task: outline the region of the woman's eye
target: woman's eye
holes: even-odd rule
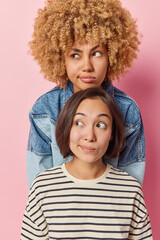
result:
[[[77,121],[76,120],[75,125],[79,126],[83,126],[83,123],[81,121]]]
[[[77,54],[71,54],[71,57],[74,59],[79,59],[80,56]]]
[[[98,57],[100,57],[102,55],[101,52],[97,51],[93,53],[93,56]]]
[[[97,126],[99,128],[103,128],[103,129],[107,127],[108,126],[104,123],[98,123]]]

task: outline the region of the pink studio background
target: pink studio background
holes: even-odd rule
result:
[[[26,156],[26,149],[29,127],[28,113],[35,100],[41,95],[53,87],[52,83],[48,82],[40,75],[38,66],[27,53],[28,49],[27,42],[30,40],[33,28],[33,22],[38,8],[43,6],[43,0],[26,1],[12,0],[1,1],[0,14],[0,97],[0,110],[1,114],[0,121],[0,131],[1,135],[0,142],[1,151],[0,186],[0,208],[1,218],[0,223],[1,229],[0,238],[4,240],[15,240],[20,239],[20,235],[22,218],[27,199]],[[116,86],[125,91],[134,98],[140,107],[145,129],[146,139],[146,155],[147,161],[145,177],[143,186],[144,194],[150,217],[153,231],[154,240],[160,239],[160,233],[159,222],[160,210],[159,206],[160,200],[160,156],[159,152],[160,118],[160,84],[159,80],[160,68],[159,60],[160,56],[160,33],[159,29],[160,19],[159,11],[160,5],[159,0],[150,1],[148,0],[123,0],[123,5],[127,7],[138,20],[139,31],[143,34],[142,43],[138,60],[134,62],[134,68],[119,82],[114,82]]]

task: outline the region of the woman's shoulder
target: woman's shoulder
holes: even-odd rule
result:
[[[66,178],[63,172],[61,165],[60,166],[56,166],[41,172],[36,176],[33,182],[30,190],[30,194],[34,194],[35,190],[37,193],[43,193],[43,191],[46,192],[46,190],[52,190],[54,185],[57,184],[59,185],[62,181],[63,178],[65,182],[65,178]]]
[[[57,103],[56,102],[60,97],[63,91],[63,89],[61,89],[57,86],[55,87],[42,95],[37,99],[33,105],[32,110],[33,108],[33,111],[37,109],[43,108],[44,106],[46,107],[50,105],[51,103],[53,104]]]
[[[122,109],[124,113],[126,110],[127,112],[130,111],[130,112],[135,111],[138,113],[139,113],[139,108],[136,102],[133,98],[123,91],[116,87],[109,81],[107,81],[107,82],[103,84],[103,86],[104,90],[105,90],[111,95],[121,111]]]
[[[49,91],[40,96],[33,105],[31,110],[31,114],[36,115],[48,115],[52,117],[53,116],[59,114],[59,112],[63,107],[65,103],[72,94],[72,92],[68,85],[64,88],[61,88],[58,86],[55,87]]]
[[[53,167],[45,170],[39,173],[36,177],[34,182],[36,183],[40,181],[52,180],[51,179],[51,178],[56,179],[56,178],[59,179],[59,177],[64,176],[63,170],[62,169],[62,165],[58,165],[58,166]]]
[[[131,106],[135,108],[135,109],[139,109],[138,105],[134,99],[126,93],[123,91],[115,87],[114,88],[114,97],[118,100],[116,101],[124,102],[127,106]]]
[[[109,176],[110,174],[110,180],[114,182],[115,184],[117,183],[119,185],[126,186],[124,185],[129,186],[133,188],[140,189],[141,191],[141,186],[137,179],[130,175],[126,172],[120,169],[114,168],[116,167],[111,166],[110,169]]]
[[[140,124],[141,122],[141,114],[138,105],[135,100],[126,93],[123,91],[115,87],[113,87],[113,97],[116,103],[120,110],[122,115],[125,122],[131,124]]]
[[[32,118],[44,118],[48,117],[54,120],[56,120],[60,110],[60,106],[62,105],[63,93],[63,89],[61,89],[57,86],[45,93],[38,98],[33,105],[30,111],[29,116]]]

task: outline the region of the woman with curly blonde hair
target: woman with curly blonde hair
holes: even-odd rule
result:
[[[71,158],[63,158],[60,152],[55,139],[55,125],[60,111],[66,102],[75,92],[92,87],[101,87],[111,95],[118,106],[122,114],[125,127],[126,139],[118,158],[103,159],[103,161],[126,171],[137,179],[142,183],[144,174],[145,164],[145,146],[143,125],[140,113],[137,105],[129,96],[112,85],[113,80],[125,74],[128,68],[132,66],[132,62],[137,56],[138,48],[140,43],[138,33],[136,22],[132,17],[129,11],[124,8],[119,0],[54,0],[56,1],[48,0],[44,8],[38,10],[38,14],[35,20],[34,27],[33,37],[29,44],[32,56],[37,61],[44,76],[48,80],[57,83],[57,87],[46,93],[38,99],[32,108],[29,115],[31,124],[27,153],[27,163],[28,183],[30,187],[35,176],[40,172],[44,170],[71,160]]]

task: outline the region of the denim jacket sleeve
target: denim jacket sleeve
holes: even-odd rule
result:
[[[32,183],[34,179],[38,173],[52,167],[53,166],[52,157],[51,144],[51,140],[48,135],[44,133],[42,127],[43,129],[44,124],[42,123],[46,122],[46,130],[48,127],[48,131],[50,127],[49,120],[49,119],[43,115],[38,115],[38,116],[32,112],[32,109],[30,113],[29,112],[29,117],[31,125],[29,135],[27,153],[27,171],[28,185],[30,189]]]
[[[120,155],[118,162],[118,168],[123,170],[127,172],[131,175],[135,177],[141,184],[142,186],[144,176],[145,168],[145,143],[144,130],[141,116],[138,108],[134,101],[128,109],[127,115],[125,120],[124,121],[126,136],[126,140],[121,150]],[[127,121],[128,119],[126,118],[130,117],[129,118],[133,117],[132,121]]]
[[[123,170],[127,172],[134,177],[135,177],[142,185],[144,176],[145,168],[145,143],[144,130],[141,115],[138,107],[135,101],[125,93],[116,88],[111,84],[108,88],[108,92],[111,94],[119,108],[121,112],[123,118],[125,129],[126,136],[126,140],[121,150],[120,154],[119,159],[110,159],[109,162],[116,167]]]
[[[64,89],[54,88],[54,89],[43,95],[39,98],[33,106],[29,114],[29,118],[31,126],[30,125],[30,130],[28,142],[27,153],[27,174],[28,184],[29,190],[31,186],[33,181],[37,174],[47,169],[61,164],[66,161],[70,160],[70,158],[63,159],[63,158],[56,143],[55,134],[55,128],[56,122],[59,112],[65,103],[72,94],[72,93],[68,88],[67,95]]]

